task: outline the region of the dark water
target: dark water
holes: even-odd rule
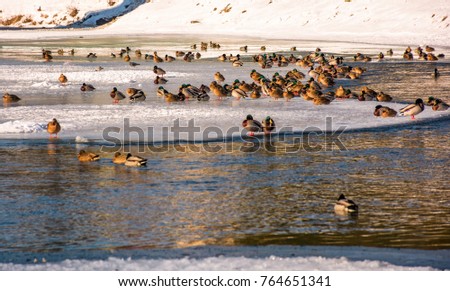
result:
[[[65,141],[34,140],[30,141],[0,140],[0,219],[1,223],[0,252],[4,254],[27,252],[61,252],[80,252],[84,250],[165,249],[195,246],[316,245],[427,249],[448,249],[450,245],[449,148],[449,119],[438,122],[399,129],[344,133],[339,138],[348,150],[308,152],[295,136],[283,141],[240,142],[232,144],[217,143],[210,145],[223,148],[218,153],[196,152],[184,145],[168,147],[167,151],[155,153],[155,148],[148,148],[142,155],[150,158],[147,168],[131,168],[115,165],[111,162],[112,153],[104,152],[101,161],[96,163],[79,163],[75,156],[80,147]],[[359,203],[360,213],[356,216],[338,216],[333,211],[333,203],[341,192]],[[318,138],[311,143],[325,147],[326,140]],[[89,145],[87,149],[99,152],[100,145]],[[135,152],[140,148],[133,146],[130,151]]]

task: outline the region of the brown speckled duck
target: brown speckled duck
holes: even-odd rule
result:
[[[52,121],[48,122],[47,127],[47,131],[50,135],[50,139],[51,138],[53,134],[54,135],[56,139],[58,133],[60,132],[61,128],[61,127],[58,121],[54,118],[53,117]]]
[[[98,161],[100,158],[100,156],[96,154],[89,152],[84,151],[86,150],[80,150],[78,154],[78,160],[81,162],[89,162]]]
[[[10,94],[6,92],[5,94],[4,92],[3,98],[3,102],[8,103],[13,103],[17,102],[21,100],[22,99],[17,96],[18,95]]]

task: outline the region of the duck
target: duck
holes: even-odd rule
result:
[[[61,84],[63,84],[67,83],[68,79],[67,78],[64,74],[60,74],[59,79],[58,79]]]
[[[61,127],[58,121],[54,118],[49,122],[48,121],[47,127],[47,131],[50,135],[50,139],[52,136],[54,134],[56,139],[58,133],[60,132],[61,128]]]
[[[238,100],[242,99],[240,98],[244,98],[248,97],[247,93],[243,90],[241,89],[237,86],[235,86],[231,92],[231,95],[237,99]]]
[[[155,80],[152,82],[155,84],[166,84],[168,82],[167,79],[164,78],[159,76],[156,76]]]
[[[334,206],[334,211],[339,214],[345,214],[354,213],[358,212],[358,207],[355,202],[351,200],[346,198],[344,194],[342,194],[338,197],[337,201]]]
[[[376,98],[379,102],[388,102],[392,101],[393,98],[391,96],[380,91],[377,95]]]
[[[157,75],[161,75],[163,77],[166,73],[166,71],[159,67],[155,65],[153,68],[153,72]]]
[[[271,117],[269,116],[267,116],[262,122],[262,127],[265,135],[269,135],[274,129],[275,131],[275,123]]]
[[[78,154],[78,160],[81,162],[89,162],[98,161],[100,158],[100,156],[96,154],[89,152],[84,151],[86,150],[80,150]]]
[[[126,55],[125,56],[123,59],[125,62],[129,62],[131,59],[131,58],[128,54]]]
[[[291,88],[285,88],[283,91],[283,96],[286,101],[288,101],[292,99],[293,97],[294,99],[294,93],[289,89]]]
[[[111,92],[110,91],[110,96],[114,101],[114,103],[119,103],[121,99],[122,100],[126,98],[124,94],[122,92],[118,91],[116,87],[115,86]]]
[[[433,74],[432,72],[432,77],[437,78],[440,76],[440,73],[437,68],[435,68]]]
[[[414,104],[411,104],[399,110],[401,115],[405,116],[406,115],[410,115],[411,117],[411,119],[415,119],[415,115],[417,115],[421,113],[424,109],[424,103],[422,99],[421,98],[417,98]]]
[[[214,79],[217,83],[221,83],[225,81],[225,78],[220,72],[216,72],[214,75]]]
[[[147,159],[137,156],[133,155],[130,153],[128,153],[124,164],[127,166],[138,167],[142,166],[146,166],[147,162]]]
[[[124,164],[126,161],[127,155],[124,154],[119,152],[116,152],[114,155],[113,160],[112,158],[113,163],[118,164]]]
[[[146,96],[144,92],[142,90],[138,89],[130,88],[135,90],[134,91],[133,94],[129,94],[127,89],[127,92],[129,95],[129,98],[131,102],[145,101],[146,100]]]
[[[440,100],[432,96],[429,96],[426,104],[427,106],[431,106],[433,105],[435,100]]]
[[[176,58],[172,56],[170,56],[166,54],[164,58],[165,61],[168,62],[172,62],[176,60]]]
[[[446,111],[449,107],[449,105],[444,102],[443,101],[439,99],[435,99],[433,102],[432,109],[434,111]]]
[[[213,94],[215,95],[220,99],[224,98],[222,97],[227,97],[228,95],[225,89],[215,81],[213,81],[210,85],[210,87],[209,87]]]
[[[80,86],[80,90],[84,92],[89,91],[94,91],[95,89],[95,87],[93,85],[89,84],[83,83],[81,87]]]
[[[313,99],[313,104],[318,105],[328,105],[330,104],[332,100],[331,99],[326,97],[327,96],[318,96]]]
[[[242,122],[242,126],[248,131],[248,135],[253,136],[255,132],[262,132],[263,130],[262,124],[258,121],[254,120],[252,115],[248,114],[250,115],[247,115],[245,120]]]
[[[156,50],[153,55],[153,61],[156,63],[164,62],[164,60],[160,57],[158,56]]]
[[[385,106],[379,105],[378,104],[375,108],[374,112],[374,116],[383,117],[383,118],[390,117],[394,117],[397,115],[397,111],[396,111],[393,109]]]
[[[18,97],[18,96],[14,94],[10,94],[6,92],[5,94],[4,92],[3,98],[3,102],[8,103],[13,103],[17,102],[21,100],[22,99]]]

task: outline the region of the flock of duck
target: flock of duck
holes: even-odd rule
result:
[[[254,69],[250,72],[251,84],[237,79],[229,84],[225,83],[226,77],[221,73],[216,71],[210,84],[197,87],[190,84],[182,84],[176,93],[171,93],[162,86],[169,81],[164,77],[167,71],[155,64],[166,62],[172,62],[180,58],[187,62],[200,58],[202,54],[198,53],[176,51],[176,57],[167,55],[163,58],[156,53],[143,55],[145,60],[150,60],[154,62],[153,71],[156,77],[152,83],[161,85],[157,88],[156,95],[162,97],[168,102],[176,102],[191,99],[201,101],[211,100],[209,94],[213,94],[219,99],[230,97],[237,99],[246,98],[257,99],[263,97],[289,100],[295,97],[301,97],[318,105],[327,105],[336,99],[356,99],[360,101],[370,101],[389,102],[393,99],[389,94],[378,92],[366,86],[362,88],[359,94],[339,85],[335,90],[329,90],[336,84],[336,78],[359,79],[367,69],[357,66],[343,65],[343,57],[326,56],[322,53],[320,48],[303,57],[296,58],[292,53],[288,56],[273,53],[269,54],[265,53],[266,48],[261,46],[263,53],[252,56],[252,61],[258,64],[262,70],[275,66],[284,67],[295,65],[308,70],[307,75],[294,68],[283,75],[276,73],[269,78]],[[377,105],[373,114],[378,117],[394,117],[398,115],[409,115],[413,119],[425,109],[425,102],[419,97],[415,102],[400,109],[398,114],[396,110],[385,106]],[[242,122],[242,126],[251,136],[259,132],[268,135],[275,130],[275,122],[269,115],[261,121],[256,120],[249,113]],[[126,88],[126,95],[114,87],[109,94],[115,104],[127,98],[132,102],[145,101],[146,96],[142,89]],[[112,163],[136,167],[147,165],[147,159],[128,153],[115,152]],[[357,213],[358,207],[352,200],[347,199],[342,193],[335,204],[334,210],[338,213]],[[425,50],[419,47],[414,50],[419,60],[434,61],[445,56],[440,54],[436,57],[433,53],[435,49],[426,45]],[[230,62],[233,67],[240,67],[244,64],[240,55],[231,55],[222,54],[216,59],[221,62]],[[447,110],[449,105],[440,99],[430,96],[426,103],[434,110],[438,111]],[[79,162],[94,162],[100,160],[100,155],[84,150],[79,150],[78,157]],[[112,58],[120,57],[132,67],[141,65],[131,61],[130,54],[131,50],[128,46],[117,54],[111,53]],[[47,130],[51,138],[56,137],[61,130],[61,126],[56,119],[52,119],[47,125]],[[4,93],[2,102],[9,103],[19,102],[21,98],[14,94]],[[368,62],[373,59],[358,52],[353,58],[356,61]],[[219,43],[202,43],[200,45],[202,51],[211,48],[220,48]],[[403,54],[403,58],[410,61],[414,57],[412,48],[408,47]],[[83,83],[79,89],[84,92],[97,90],[92,84]],[[53,59],[51,51],[42,49],[42,57],[47,60]],[[62,73],[57,80],[62,84],[67,84],[68,78]],[[134,56],[139,59],[143,56],[141,51],[137,49]],[[97,58],[95,53],[90,53],[86,56],[89,60]],[[385,55],[381,52],[376,56],[380,60],[384,59]],[[432,76],[438,78],[440,74],[436,68]],[[247,53],[249,47],[245,46],[239,49]],[[388,50],[386,54],[392,57],[393,51]],[[65,54],[63,50],[58,50],[59,55]],[[70,49],[69,54],[74,55],[75,51]],[[195,43],[190,49],[197,49]],[[296,47],[292,47],[290,51],[295,51]],[[99,66],[97,71],[103,70]]]

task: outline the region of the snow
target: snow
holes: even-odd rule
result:
[[[283,258],[275,256],[271,256],[266,258],[227,257],[210,257],[202,259],[183,258],[179,259],[124,259],[111,257],[106,260],[67,260],[57,263],[18,264],[6,263],[0,264],[0,270],[17,271],[250,271],[314,271],[318,270],[323,271],[431,271],[436,269],[429,267],[407,267],[394,265],[386,262],[374,260],[351,261],[344,257],[338,258],[310,257]]]
[[[79,8],[78,19],[90,12],[95,15],[81,24],[92,25],[98,18],[119,16],[110,24],[96,29],[80,30],[75,29],[43,30],[38,33],[34,30],[12,31],[2,31],[1,38],[16,39],[31,39],[47,37],[74,37],[80,35],[107,35],[192,34],[206,36],[213,38],[223,35],[234,37],[281,39],[307,39],[413,45],[425,45],[448,46],[450,29],[450,3],[446,0],[438,0],[428,3],[421,0],[404,0],[400,1],[380,0],[352,0],[348,2],[343,0],[308,1],[304,0],[295,1],[285,0],[250,0],[229,2],[224,0],[210,1],[184,0],[119,1],[111,8],[106,1],[56,0],[19,0],[15,1],[3,1],[0,5],[1,19],[5,20],[15,15],[21,14],[26,15],[38,22],[42,20],[41,14],[45,12],[50,18],[57,14],[49,25],[47,18],[42,24],[35,25],[19,22],[12,26],[21,27],[51,27],[68,25],[72,19],[68,14],[68,7]],[[69,20],[62,21],[65,15]],[[42,11],[36,11],[40,5]]]

